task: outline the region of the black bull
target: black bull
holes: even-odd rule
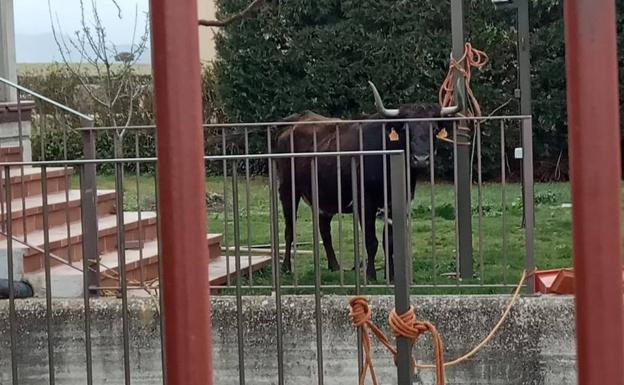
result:
[[[290,116],[287,120],[295,122],[318,122],[318,124],[294,124],[284,128],[276,137],[276,152],[287,153],[350,151],[375,151],[384,149],[384,137],[386,150],[409,150],[410,200],[414,198],[414,189],[419,169],[428,165],[430,154],[430,134],[434,135],[443,128],[448,128],[448,121],[423,122],[406,122],[401,119],[422,118],[436,118],[456,112],[456,107],[441,109],[439,105],[423,104],[407,104],[396,110],[385,109],[372,83],[379,114],[369,116],[367,120],[392,119],[385,124],[374,122],[358,124],[327,124],[322,121],[335,120],[310,112]],[[317,161],[319,225],[319,230],[327,256],[329,270],[336,271],[340,269],[332,244],[331,233],[331,220],[337,213],[353,213],[353,190],[357,192],[358,203],[363,205],[363,214],[360,218],[360,224],[364,224],[364,234],[367,259],[367,275],[369,279],[376,280],[375,259],[378,248],[375,224],[378,211],[385,208],[385,197],[388,197],[388,218],[392,219],[390,171],[390,161],[386,162],[387,191],[384,195],[383,156],[364,156],[363,173],[358,172],[356,189],[352,189],[351,156],[341,156],[340,163],[341,206],[338,202],[338,170],[336,157],[319,157]],[[311,158],[294,158],[294,173],[291,172],[291,158],[282,158],[276,161],[279,181],[279,195],[286,221],[285,238],[285,254],[282,268],[287,272],[291,271],[291,251],[294,225],[292,216],[296,214],[301,198],[311,205],[313,195]],[[392,280],[394,270],[393,263],[392,230],[391,220],[387,225],[389,243],[387,248],[390,276]],[[359,187],[364,184],[364,199],[361,203],[362,192]],[[359,156],[355,156],[359,168]]]

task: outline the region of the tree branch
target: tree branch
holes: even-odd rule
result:
[[[211,20],[199,19],[199,26],[214,27],[224,27],[236,22],[247,14],[257,9],[265,4],[267,0],[253,0],[246,8],[224,20]]]

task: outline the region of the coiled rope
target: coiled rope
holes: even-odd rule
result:
[[[472,357],[490,342],[508,317],[513,306],[517,301],[520,295],[520,291],[526,281],[527,273],[524,271],[518,284],[500,319],[485,338],[470,351],[449,362],[444,363],[442,339],[434,325],[426,321],[418,321],[412,306],[405,314],[399,315],[394,308],[389,314],[389,324],[394,337],[405,337],[409,339],[413,346],[421,335],[428,332],[432,335],[434,344],[435,364],[417,364],[415,359],[412,355],[412,367],[420,369],[436,369],[436,385],[445,385],[445,368],[459,364]],[[373,367],[369,331],[385,346],[392,355],[396,365],[397,351],[382,331],[371,321],[372,313],[367,298],[359,295],[350,300],[350,318],[353,326],[361,330],[361,340],[364,352],[364,364],[359,375],[359,385],[364,385],[369,369],[371,379],[374,385],[378,385],[376,375]]]
[[[461,58],[455,59],[451,52],[449,66],[446,77],[441,86],[439,92],[439,104],[443,107],[448,107],[457,104],[455,89],[456,84],[454,81],[456,70],[464,79],[464,81],[468,104],[465,108],[462,116],[475,117],[481,117],[481,108],[479,102],[475,96],[471,86],[472,72],[472,68],[482,69],[487,63],[489,59],[486,53],[474,48],[470,43],[466,43],[464,47],[464,52]],[[457,144],[470,145],[471,136],[467,127],[458,126],[457,135],[462,135],[467,138],[467,142],[461,141]],[[448,142],[454,142],[454,140],[448,139],[448,134],[444,129],[437,135],[438,139]]]

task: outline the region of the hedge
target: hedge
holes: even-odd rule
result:
[[[273,120],[308,109],[324,114],[346,118],[374,110],[373,99],[365,81],[373,80],[389,105],[419,101],[436,103],[438,88],[445,76],[451,47],[450,2],[437,0],[291,0],[273,1],[241,22],[220,30],[216,39],[219,58],[215,65],[218,96],[226,117],[231,121],[262,121]],[[563,0],[530,0],[530,6],[534,140],[537,178],[543,180],[566,176],[567,130],[563,20]],[[473,88],[486,114],[512,98],[511,103],[497,114],[516,114],[519,110],[519,101],[513,97],[517,84],[517,65],[515,16],[512,11],[495,11],[490,0],[465,0],[467,41],[488,53],[491,63],[473,75]],[[490,126],[483,129],[487,135],[483,162],[487,176],[494,177],[499,173],[500,155],[498,127]],[[249,0],[217,0],[218,16],[225,17],[243,8]],[[452,161],[447,147],[440,170],[442,176],[452,176]],[[624,7],[618,6],[618,34],[620,46],[624,41]],[[508,137],[508,151],[518,144],[518,135]],[[620,68],[624,79],[624,55],[620,52]]]
[[[450,18],[450,2],[437,0],[291,0],[271,1],[259,11],[249,15],[239,23],[220,29],[216,37],[219,60],[202,71],[205,122],[247,122],[276,120],[296,112],[311,110],[328,115],[347,118],[374,111],[373,99],[366,82],[373,79],[388,105],[412,102],[436,102],[438,89],[446,73],[451,45]],[[567,178],[567,128],[563,23],[563,0],[530,0],[532,81],[536,177],[539,181]],[[486,114],[510,100],[497,114],[516,114],[520,108],[513,91],[517,86],[516,31],[513,11],[495,11],[490,0],[465,0],[467,40],[490,55],[490,62],[483,70],[474,72],[473,88]],[[82,148],[78,132],[63,129],[79,123],[39,104],[40,117],[34,119],[33,148],[35,159],[64,159],[64,140],[68,143],[68,159],[81,158]],[[87,102],[75,77],[62,66],[53,66],[48,71],[20,76],[21,83],[67,105],[96,115],[96,125],[108,125],[96,104]],[[499,127],[493,123],[484,127],[483,165],[486,178],[495,179],[500,173]],[[144,87],[138,98],[144,101],[131,124],[153,124],[154,116],[150,76],[137,75],[135,81]],[[452,177],[452,163],[450,146],[441,143],[439,147],[438,177]],[[217,0],[218,16],[224,17],[243,8],[250,0]],[[153,132],[146,132],[139,136],[139,152],[141,156],[153,156],[155,151]],[[241,152],[244,145],[242,130],[229,130],[228,153]],[[266,132],[251,133],[249,146],[252,152],[267,152]],[[208,132],[205,146],[207,153],[222,153],[220,131]],[[112,136],[99,135],[97,146],[100,157],[112,157]],[[518,130],[512,126],[507,133],[507,154],[519,143]],[[620,48],[624,42],[624,8],[618,4],[618,36]],[[129,135],[124,142],[124,155],[135,155],[135,136]],[[252,174],[266,173],[266,164],[252,162]],[[511,177],[518,175],[518,163],[508,158]],[[222,173],[222,164],[210,164],[208,173]],[[624,80],[624,51],[619,54],[621,77]],[[124,110],[119,110],[119,120],[125,120]],[[624,96],[624,82],[619,83]]]

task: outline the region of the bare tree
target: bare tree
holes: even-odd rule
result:
[[[251,12],[263,6],[268,0],[253,0],[248,6],[241,11],[231,16],[224,20],[209,20],[199,19],[199,26],[214,27],[224,27],[237,22]]]
[[[75,31],[71,37],[64,36],[58,16],[53,13],[50,0],[48,0],[52,30],[63,63],[69,72],[78,79],[81,87],[88,97],[95,105],[93,110],[99,114],[99,119],[103,124],[117,127],[117,137],[122,137],[126,127],[131,124],[135,110],[135,102],[142,90],[137,80],[136,65],[141,56],[146,50],[149,37],[149,17],[146,13],[144,29],[139,32],[139,18],[138,5],[135,10],[134,21],[134,27],[129,51],[120,51],[118,46],[108,39],[107,32],[99,13],[96,0],[90,0],[91,11],[87,11],[85,2],[89,0],[80,0],[81,14],[81,25],[79,30]],[[117,0],[110,0],[113,6],[117,7],[118,18],[122,19],[122,13]],[[72,57],[72,53],[77,54],[79,58]]]

